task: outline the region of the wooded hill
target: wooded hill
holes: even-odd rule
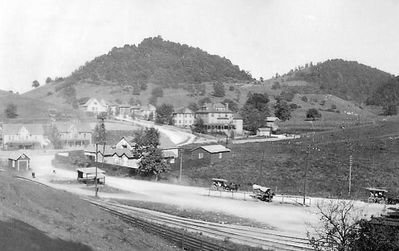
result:
[[[126,45],[121,48],[114,47],[108,54],[100,56],[87,63],[71,74],[67,79],[74,82],[82,80],[103,81],[109,81],[123,85],[139,87],[143,84],[152,83],[167,86],[171,86],[181,83],[199,83],[213,81],[218,81],[223,82],[252,80],[251,75],[232,64],[230,60],[216,55],[211,55],[201,49],[192,47],[185,44],[176,43],[164,40],[159,36],[157,37],[147,38],[137,45]]]
[[[340,59],[333,59],[314,65],[308,64],[304,67],[300,67],[295,70],[292,70],[283,76],[285,81],[305,81],[312,84],[322,93],[334,95],[346,100],[352,100],[361,103],[366,101],[366,99],[373,95],[378,88],[388,82],[393,76],[390,74],[354,61],[347,61]]]

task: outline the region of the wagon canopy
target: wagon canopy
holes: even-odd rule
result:
[[[253,190],[260,190],[260,191],[265,193],[271,190],[269,189],[271,188],[261,186],[259,185],[254,184],[253,186]]]

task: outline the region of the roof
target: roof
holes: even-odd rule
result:
[[[122,157],[124,154],[128,159],[136,158],[135,154],[131,151],[130,150],[125,148],[121,149],[117,149],[110,146],[106,146],[105,148],[105,152],[104,156],[110,157],[111,156],[115,156]],[[85,152],[90,153],[96,153],[95,146],[89,146],[85,151]],[[103,151],[103,146],[99,146],[98,149],[98,153],[102,155]]]
[[[59,132],[69,132],[71,126],[75,126],[78,132],[92,132],[92,130],[89,124],[87,123],[80,123],[62,122],[55,122],[54,124]]]
[[[269,122],[274,122],[280,120],[278,117],[266,117],[266,121]]]
[[[35,135],[44,135],[44,131],[43,126],[42,124],[3,124],[3,135],[14,135],[18,134],[18,133],[22,127],[24,127],[28,130],[30,134]]]
[[[164,150],[169,149],[175,149],[179,147],[173,142],[169,139],[170,138],[161,133],[160,136],[159,142],[160,142],[159,148]]]
[[[177,158],[178,156],[179,155],[174,152],[176,151],[170,150],[163,150],[162,152],[162,156],[165,158]]]
[[[135,137],[133,136],[123,136],[120,141],[123,139],[124,139],[129,143],[134,143],[135,145],[134,139],[135,141]]]
[[[386,192],[387,194],[388,190],[380,188],[376,188],[370,187],[368,188],[364,188],[367,190],[371,191],[375,191],[380,192],[378,191],[385,192]]]
[[[184,107],[182,108],[180,108],[175,111],[174,114],[180,113],[183,114],[194,114],[194,113],[191,109]]]
[[[258,128],[258,131],[269,131],[272,129],[269,127],[261,127],[263,128]]]
[[[231,150],[221,145],[204,145],[206,146],[201,146],[192,150],[193,151],[197,149],[201,148],[210,153],[217,153],[230,152]]]
[[[21,156],[25,155],[26,158],[30,159],[25,153],[21,152],[12,152],[14,153],[10,153],[9,158],[9,159],[16,160],[20,158]]]
[[[212,181],[215,182],[223,182],[227,183],[228,181],[225,179],[216,178],[212,178]]]
[[[266,191],[270,190],[270,188],[264,187],[259,185],[253,184],[253,190],[259,190],[263,192],[268,192]]]
[[[96,172],[96,167],[88,167],[84,168],[80,168],[76,169],[78,171],[89,174],[95,174]],[[99,168],[97,168],[97,173],[103,173],[101,174],[105,173],[105,171]]]
[[[228,109],[228,107],[223,104],[219,103],[214,104],[212,103],[208,103],[204,105],[195,113],[233,113],[232,111]]]
[[[238,113],[236,113],[233,115],[233,119],[241,119],[242,121],[243,117]]]

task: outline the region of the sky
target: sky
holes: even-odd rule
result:
[[[11,0],[0,0],[0,89],[17,91],[21,93],[32,89],[32,81],[37,80],[43,85],[46,78],[65,77],[84,63],[110,51],[114,47],[121,47],[126,44],[137,44],[147,37],[161,36],[166,40],[187,44],[227,58],[242,69],[250,72],[254,77],[268,79],[276,73],[283,74],[299,65],[311,62],[320,62],[330,59],[339,58],[356,61],[399,76],[399,0],[61,0],[37,0],[33,1]]]

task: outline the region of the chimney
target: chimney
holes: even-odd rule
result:
[[[226,110],[229,110],[229,104],[227,103],[225,104]]]

